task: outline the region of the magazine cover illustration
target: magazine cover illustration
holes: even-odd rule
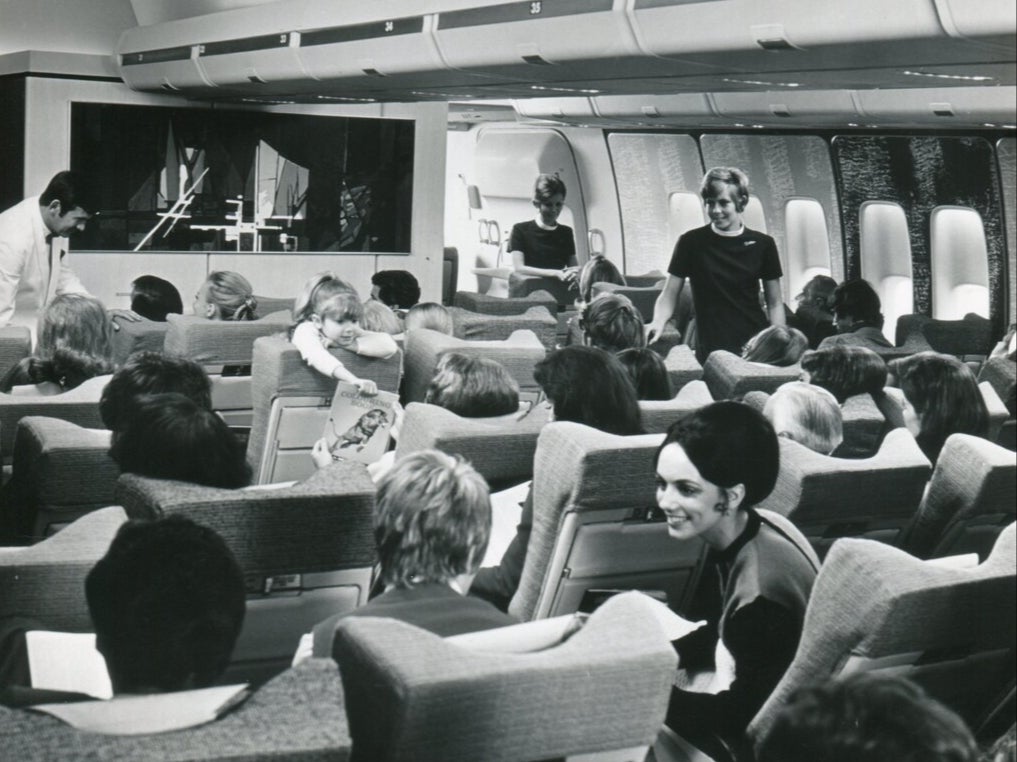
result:
[[[323,435],[334,460],[352,460],[368,464],[377,461],[388,449],[391,429],[395,419],[393,407],[398,398],[397,394],[381,391],[373,396],[362,395],[354,385],[340,382],[337,386]]]

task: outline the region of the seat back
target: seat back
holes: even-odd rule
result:
[[[702,379],[703,375],[703,368],[697,359],[692,348],[686,344],[678,344],[669,349],[664,358],[664,365],[668,372],[672,389],[678,392],[688,383]],[[660,342],[653,344],[652,348],[657,349]]]
[[[748,728],[757,745],[768,732],[779,709],[796,688],[820,680],[861,671],[884,671],[914,680],[932,696],[956,711],[976,731],[984,718],[1014,686],[1013,664],[1017,605],[1017,576],[1015,572],[1015,525],[1010,525],[1000,536],[988,560],[974,568],[953,568],[917,559],[896,548],[867,540],[845,538],[834,543],[817,577],[806,613],[802,636],[793,663]]]
[[[558,311],[558,302],[549,292],[538,290],[521,297],[501,297],[465,291],[457,291],[453,300],[453,306],[469,312],[490,315],[520,315],[527,312],[533,307],[543,307],[552,315],[556,315]]]
[[[983,380],[978,386],[988,414],[988,423],[987,438],[991,441],[996,441],[1004,424],[1009,417],[1007,408],[991,383]]]
[[[980,383],[987,382],[993,387],[999,397],[1007,408],[1010,419],[1017,413],[1014,407],[1017,396],[1014,391],[1017,387],[1017,363],[1004,357],[995,357],[987,360],[982,366],[977,377]]]
[[[122,507],[112,506],[91,512],[57,534],[31,546],[0,548],[0,620],[9,617],[24,617],[40,623],[44,628],[60,631],[91,631],[92,623],[85,598],[84,578],[94,565],[106,552],[119,527],[128,519]]]
[[[673,607],[679,609],[692,585],[702,542],[678,543],[669,537],[667,525],[656,505],[653,455],[664,438],[658,434],[624,437],[612,435],[572,422],[554,422],[542,428],[534,461],[533,500],[533,524],[519,585],[508,611],[523,620],[545,618],[589,607],[597,595],[588,591],[602,589],[638,589],[665,593]]]
[[[6,463],[12,457],[18,421],[27,416],[44,416],[57,418],[90,428],[101,428],[103,425],[99,414],[98,405],[104,387],[111,380],[109,375],[90,378],[77,387],[61,394],[49,396],[0,394],[0,450]]]
[[[628,298],[643,317],[644,323],[652,320],[655,303],[663,288],[664,275],[660,280],[652,285],[646,286],[622,285],[606,282],[599,282],[592,285],[591,292],[594,297],[602,293],[621,294]]]
[[[255,340],[252,364],[252,395],[253,411],[247,456],[257,484],[265,484],[303,478],[315,470],[309,454],[314,442],[321,437],[326,425],[336,381],[317,372],[303,361],[298,350],[282,336],[267,336]],[[367,358],[340,348],[330,349],[356,377],[373,379],[381,390],[395,392],[399,389],[402,364],[402,352],[385,359]]]
[[[914,517],[932,468],[912,436],[905,429],[895,429],[888,434],[876,455],[866,459],[847,459],[824,456],[788,439],[780,438],[780,468],[776,485],[771,493],[759,506],[790,517],[822,557],[832,542],[839,537],[862,536],[895,544],[900,532]]]
[[[974,313],[969,313],[959,320],[941,320],[918,314],[901,315],[896,322],[895,343],[898,347],[907,347],[913,352],[931,349],[940,353],[953,355],[963,358],[967,356],[985,356],[990,353],[993,345],[993,337],[992,324],[990,320]]]
[[[19,362],[30,355],[32,341],[30,329],[25,326],[5,326],[0,328],[0,377]]]
[[[448,453],[462,455],[492,485],[515,484],[532,478],[534,458],[539,432],[547,422],[547,414],[540,408],[522,416],[514,415],[491,418],[464,418],[438,406],[422,403],[410,403],[407,408],[396,450],[396,457],[426,449],[437,449]]]
[[[114,503],[114,491],[120,468],[108,455],[111,433],[105,430],[85,428],[63,420],[40,416],[27,416],[18,425],[13,452],[11,479],[3,488],[4,510],[13,510],[19,515],[18,524],[33,540],[38,540],[89,512]]]
[[[269,316],[279,312],[288,312],[292,317],[292,312],[294,301],[294,297],[280,297],[254,296],[257,303],[257,313],[264,316]]]
[[[233,654],[230,679],[262,679],[288,666],[301,636],[323,619],[367,602],[375,556],[372,517],[375,488],[363,465],[343,462],[319,471],[305,481],[291,486],[230,490],[148,478],[127,474],[120,477],[116,492],[117,501],[132,519],[182,514],[220,534],[237,558],[247,585],[247,614]]]
[[[545,347],[533,332],[527,330],[515,331],[505,340],[468,341],[427,329],[408,331],[405,341],[405,363],[402,396],[403,403],[422,402],[439,360],[444,353],[452,352],[494,360],[502,364],[519,385],[521,391],[539,389],[533,378],[533,369],[536,363],[545,356]]]
[[[647,433],[665,433],[673,423],[689,413],[713,402],[712,398],[704,381],[696,380],[683,385],[674,398],[670,400],[660,401],[651,401],[641,400],[639,404],[644,428]]]
[[[338,628],[335,647],[344,689],[355,762],[444,762],[448,760],[484,760],[488,762],[563,758],[642,760],[661,725],[668,703],[676,657],[645,598],[632,594],[613,597],[592,615],[582,628],[561,644],[533,652],[505,653],[485,645],[489,637],[502,638],[511,630],[518,641],[538,622],[482,633],[475,648],[459,645],[460,639],[447,640],[403,622],[369,617],[348,617]]]
[[[543,291],[550,294],[556,301],[559,306],[567,306],[573,303],[579,291],[571,289],[570,284],[555,278],[522,274],[512,271],[508,278],[508,297],[524,297],[536,291]]]
[[[919,558],[932,558],[974,552],[984,561],[1004,526],[1014,521],[1017,510],[1017,454],[984,439],[964,434],[954,434],[948,438],[937,461],[930,483],[914,520],[901,538],[900,547]]]
[[[122,364],[133,354],[144,351],[162,352],[165,343],[165,339],[169,324],[165,322],[142,319],[138,321],[119,320],[115,323],[119,328],[113,335],[114,362],[118,365]]]
[[[346,759],[351,748],[345,716],[341,682],[331,659],[310,659],[276,677],[264,685],[248,700],[216,721],[179,731],[149,735],[108,735],[76,729],[50,716],[37,712],[0,708],[0,737],[4,738],[5,755],[26,762],[41,762],[73,756],[79,759],[132,760],[204,760],[221,761],[242,759],[251,761],[325,759]]]
[[[210,320],[191,315],[167,315],[168,326],[164,346],[165,353],[179,355],[195,361],[204,367],[212,382],[212,406],[229,424],[237,426],[250,426],[252,421],[251,370],[254,342],[257,338],[285,332],[292,321],[289,311],[279,311],[253,321],[226,321]]]
[[[703,378],[715,400],[737,399],[751,391],[761,391],[772,393],[784,383],[799,380],[801,369],[799,364],[785,367],[778,367],[747,361],[735,354],[724,350],[716,350],[709,355],[703,367]]]
[[[471,341],[494,341],[508,339],[514,332],[522,330],[531,331],[549,352],[555,348],[558,325],[556,313],[552,313],[542,306],[528,308],[524,313],[495,315],[472,312],[458,307],[449,308],[453,321],[453,335],[459,339]]]

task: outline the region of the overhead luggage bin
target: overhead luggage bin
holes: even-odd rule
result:
[[[704,93],[681,93],[670,95],[615,95],[594,97],[592,101],[595,112],[604,120],[617,120],[622,123],[631,124],[634,118],[639,125],[652,126],[657,125],[664,126],[689,123],[702,126],[729,125],[731,120],[721,118],[712,107],[709,94]]]
[[[143,44],[132,45],[123,41],[133,30],[128,30],[121,36],[120,53],[117,57],[120,75],[128,86],[136,90],[188,91],[197,89],[206,90],[213,86],[203,74],[198,64],[198,51],[196,45],[183,45],[167,47],[147,47]]]
[[[942,120],[943,126],[983,126],[988,123],[1009,124],[1013,122],[1013,105],[1017,100],[1017,86],[985,87],[967,87],[951,87],[934,90],[922,89],[906,89],[859,91],[857,97],[859,109],[867,124],[879,124],[884,121],[899,124],[907,122],[908,117],[913,117],[913,123],[928,125],[930,115]]]
[[[982,43],[999,46],[1009,50],[1012,56],[1017,30],[1017,6],[1010,0],[979,0],[975,3],[968,0],[935,0],[944,27],[950,36],[977,40]]]
[[[808,91],[788,90],[777,92],[717,92],[712,94],[712,101],[719,115],[739,120],[777,124],[791,120],[797,125],[807,124],[840,123],[858,113],[852,92],[844,90]]]
[[[299,33],[291,32],[254,35],[243,38],[223,40],[205,43],[198,46],[199,64],[207,79],[215,86],[242,90],[249,89],[261,91],[260,84],[297,82],[305,77],[298,53]]]
[[[592,104],[589,98],[581,97],[567,97],[565,98],[538,98],[514,100],[513,105],[520,116],[533,119],[567,119],[572,120],[590,118],[595,116]]]

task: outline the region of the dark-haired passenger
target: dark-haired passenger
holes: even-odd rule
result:
[[[870,394],[879,401],[887,382],[888,373],[885,360],[873,350],[862,346],[847,344],[826,345],[804,353],[801,359],[801,380],[823,388],[832,393],[840,405],[849,398],[859,394]]]
[[[826,338],[819,345],[819,349],[839,345],[848,345],[859,346],[875,350],[892,349],[893,345],[883,335],[884,317],[881,311],[881,301],[873,286],[863,279],[853,279],[838,285],[834,291],[832,302],[832,307],[837,334]]]
[[[155,352],[140,352],[132,355],[114,374],[103,390],[99,403],[99,413],[105,427],[116,434],[133,418],[133,406],[137,398],[146,395],[175,392],[186,396],[202,409],[211,410],[211,381],[202,367],[191,359]]]
[[[666,722],[678,734],[708,753],[715,750],[718,737],[732,749],[743,745],[746,726],[775,687],[794,656],[802,630],[805,611],[819,563],[806,538],[789,524],[779,526],[752,509],[772,491],[778,474],[779,448],[775,430],[761,413],[740,402],[716,402],[684,417],[671,427],[656,455],[657,503],[666,516],[670,536],[678,541],[704,540],[709,553],[689,616],[693,619],[705,619],[708,626],[676,642],[682,668],[688,673],[716,668],[717,673],[710,693],[673,689]]]
[[[642,317],[629,298],[621,294],[604,293],[597,296],[583,308],[579,323],[584,332],[584,340],[586,344],[614,353],[631,348],[640,348],[646,346],[645,332]]]
[[[132,282],[131,303],[131,309],[142,317],[155,322],[166,322],[167,314],[183,314],[183,305],[181,295],[175,286],[167,280],[151,275],[141,275]]]
[[[111,445],[110,456],[120,467],[121,471],[151,478],[177,480],[206,486],[232,489],[248,486],[251,476],[244,446],[220,417],[181,394],[175,393],[143,395],[133,402],[130,419],[121,428]]]
[[[674,396],[669,375],[663,360],[658,353],[646,347],[630,348],[617,353],[617,358],[628,372],[636,390],[637,398],[641,401],[659,401],[670,400]]]
[[[401,315],[419,302],[421,291],[418,281],[412,273],[404,270],[383,270],[375,273],[372,277],[372,283],[371,298],[381,302]]]
[[[358,609],[328,618],[313,628],[311,654],[307,654],[307,638],[303,641],[295,661],[306,655],[332,656],[335,628],[342,619],[351,616],[372,616],[398,619],[442,636],[446,636],[506,626],[518,621],[483,601],[465,596],[487,547],[491,528],[490,494],[485,480],[462,458],[433,450],[425,450],[402,457],[378,484],[374,516],[374,535],[385,592]]]
[[[550,406],[550,420],[576,422],[612,434],[627,436],[643,433],[642,418],[634,386],[626,370],[614,355],[602,349],[586,346],[569,346],[554,351],[535,365],[534,376]],[[516,533],[498,565],[481,568],[473,582],[471,593],[491,602],[505,611],[519,584],[533,522],[533,492],[531,487],[522,505],[522,512]]]
[[[757,762],[976,762],[979,758],[975,741],[963,720],[951,710],[926,694],[920,687],[902,677],[869,673],[859,673],[797,690],[781,709],[770,731],[760,744]]]
[[[809,348],[816,348],[822,340],[836,333],[832,308],[833,295],[837,285],[836,281],[831,277],[823,275],[816,275],[805,284],[801,293],[795,296],[798,306],[791,319],[791,324],[807,337]]]

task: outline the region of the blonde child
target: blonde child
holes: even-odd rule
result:
[[[388,334],[365,331],[359,324],[363,314],[363,305],[354,289],[334,273],[324,271],[307,282],[294,303],[294,325],[291,331],[291,341],[300,352],[303,359],[314,369],[327,376],[356,385],[363,394],[372,395],[378,392],[374,380],[357,378],[343,363],[328,351],[328,347],[338,346],[366,357],[385,358],[392,356],[397,350],[396,342]]]

